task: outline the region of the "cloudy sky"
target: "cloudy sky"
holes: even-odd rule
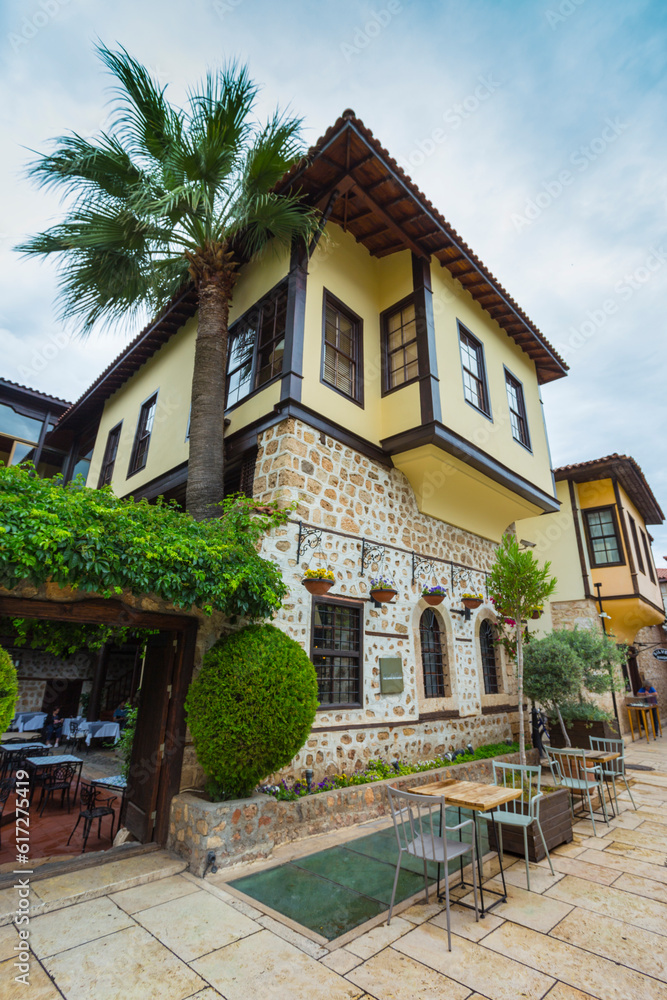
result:
[[[20,259],[11,248],[26,235],[44,228],[59,216],[55,197],[33,189],[22,173],[32,150],[45,151],[48,139],[71,129],[90,137],[106,123],[109,82],[94,51],[95,41],[123,44],[163,82],[176,103],[204,69],[236,56],[248,63],[254,79],[263,85],[263,109],[280,104],[305,117],[305,140],[311,144],[345,108],[352,107],[495,274],[570,364],[571,375],[543,389],[555,466],[618,452],[634,456],[667,512],[666,417],[664,330],[667,295],[667,135],[666,120],[667,5],[659,0],[380,0],[368,4],[337,0],[6,0],[0,6],[0,96],[3,124],[0,238],[0,375],[75,400],[137,330],[122,328],[81,343],[57,322],[54,304],[57,283],[51,266]],[[654,528],[657,564],[667,552],[667,528]]]

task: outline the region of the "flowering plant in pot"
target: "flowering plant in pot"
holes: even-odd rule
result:
[[[465,607],[471,610],[478,608],[483,603],[484,597],[482,592],[477,593],[467,592],[462,595],[461,600]]]
[[[441,585],[437,585],[433,587],[424,587],[421,595],[427,604],[434,606],[441,604],[448,591]]]
[[[532,610],[531,617],[533,620],[537,620],[542,616],[543,612],[543,605],[538,605]]]
[[[370,596],[378,603],[391,603],[398,593],[394,583],[391,579],[380,576],[376,578],[371,578],[370,583]]]
[[[307,591],[312,594],[320,596],[326,594],[330,589],[335,581],[335,577],[333,571],[324,568],[306,569],[302,582]]]

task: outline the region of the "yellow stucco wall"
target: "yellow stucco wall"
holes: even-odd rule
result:
[[[175,335],[118,390],[106,401],[95,445],[87,482],[87,486],[97,486],[109,430],[122,419],[123,423],[112,481],[113,491],[122,496],[186,461],[188,456],[186,436],[189,414],[196,328],[194,317]],[[128,479],[127,472],[141,406],[156,390],[158,394],[155,417],[146,466]]]
[[[457,281],[434,259],[431,266],[438,369],[440,380],[443,423],[546,492],[553,495],[550,460],[534,363]],[[457,319],[483,344],[491,408],[491,420],[464,399]],[[531,447],[531,452],[512,438],[504,366],[523,386]]]
[[[523,519],[516,522],[517,537],[535,543],[534,555],[542,565],[548,560],[551,564],[551,572],[558,582],[558,586],[553,598],[554,601],[574,600],[584,599],[585,594],[571,501],[567,482],[557,482],[556,494],[561,506],[560,512]],[[539,625],[535,625],[536,631],[543,631],[547,623],[541,619]]]
[[[414,426],[420,422],[419,389],[415,383],[382,398],[380,313],[412,292],[411,254],[407,250],[382,259],[373,258],[365,248],[338,226],[330,224],[310,263],[307,283],[302,398],[304,404],[377,445],[384,438]],[[321,381],[323,305],[325,288],[363,320],[364,407],[362,408]]]
[[[87,486],[97,487],[109,430],[122,420],[123,424],[112,480],[113,490],[121,496],[135,490],[186,461],[188,457],[189,447],[186,437],[189,415],[197,320],[193,317],[115,393],[106,401],[87,479]],[[231,324],[286,275],[289,267],[289,251],[270,245],[258,260],[241,268],[234,291],[229,320]],[[128,479],[127,472],[141,404],[158,390],[156,414],[145,468]],[[230,432],[271,411],[279,396],[279,386],[275,383],[232,411]]]

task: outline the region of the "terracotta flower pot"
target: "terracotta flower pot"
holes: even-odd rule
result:
[[[317,596],[326,595],[333,585],[333,581],[326,579],[308,578],[304,578],[302,582],[306,590],[311,594]]]
[[[432,606],[436,606],[442,603],[444,599],[445,595],[439,594],[423,594],[422,597],[426,603]]]
[[[531,615],[531,619],[535,620],[539,619],[542,615],[543,611],[538,609],[534,609]]]
[[[470,610],[474,610],[481,606],[482,600],[475,598],[462,598],[462,602],[464,606]]]
[[[397,591],[390,589],[371,589],[370,594],[371,598],[377,602],[382,604],[391,603],[397,595]]]

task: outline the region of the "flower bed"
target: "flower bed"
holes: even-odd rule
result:
[[[215,852],[217,866],[222,867],[269,856],[276,847],[286,843],[388,815],[389,810],[385,786],[390,783],[399,787],[407,788],[448,777],[492,782],[492,758],[479,758],[438,766],[413,765],[417,769],[401,774],[392,771],[392,776],[353,783],[354,775],[347,786],[321,790],[322,794],[305,794],[292,801],[276,799],[273,795],[258,793],[246,799],[210,802],[200,792],[183,792],[172,799],[168,848],[187,860],[191,871],[197,875],[203,875],[208,851]],[[506,751],[495,758],[517,763],[520,755],[500,745]],[[538,763],[538,751],[529,749],[526,755],[529,763]]]
[[[348,774],[344,772],[326,777],[322,782],[310,785],[305,781],[297,781],[289,785],[284,779],[280,784],[260,786],[258,791],[271,795],[280,800],[294,801],[306,795],[315,794],[407,775],[424,772],[479,760],[489,759],[510,753],[519,753],[519,742],[505,741],[504,743],[484,745],[471,752],[460,750],[448,753],[436,758],[422,761],[416,764],[405,764],[397,760],[389,764],[382,760],[370,760],[365,769]]]

